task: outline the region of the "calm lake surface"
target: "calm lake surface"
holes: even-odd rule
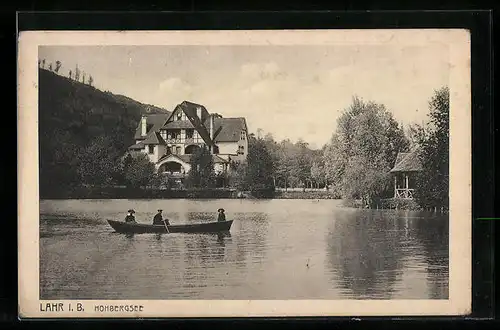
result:
[[[448,299],[448,216],[430,213],[386,210],[365,210],[344,208],[337,200],[282,200],[43,200],[40,204],[40,299]],[[229,235],[205,234],[145,234],[130,236],[115,233],[106,220],[123,220],[129,208],[135,208],[137,222],[151,223],[156,210],[161,208],[172,224],[207,222],[216,220],[216,209],[225,207],[227,219],[235,219]]]

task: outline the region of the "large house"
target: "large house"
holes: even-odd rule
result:
[[[142,152],[148,155],[150,161],[154,163],[158,173],[163,173],[182,182],[186,175],[190,170],[190,159],[195,150],[203,146],[207,147],[213,158],[215,172],[220,173],[226,171],[231,161],[246,162],[248,150],[248,131],[245,118],[224,118],[218,114],[210,114],[203,105],[185,101],[176,106],[171,114],[150,114],[142,116],[135,133],[135,144],[129,147],[129,152],[134,153]]]
[[[415,187],[415,175],[423,169],[418,158],[418,150],[416,149],[409,152],[399,152],[396,158],[394,167],[389,171],[394,177],[394,198],[401,199],[413,199]]]

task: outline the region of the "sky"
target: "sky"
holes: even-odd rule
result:
[[[97,88],[130,97],[138,101],[171,110],[178,104],[186,100],[204,105],[209,112],[216,112],[225,117],[245,117],[250,132],[271,133],[277,141],[287,138],[294,142],[302,138],[314,148],[319,148],[329,141],[336,128],[336,121],[344,109],[350,105],[355,94],[365,100],[384,104],[399,123],[421,123],[427,119],[428,103],[435,89],[449,84],[449,50],[445,44],[431,43],[425,46],[371,45],[299,45],[207,46],[203,45],[183,46],[39,46],[39,57],[49,63],[59,60],[62,64],[59,74],[66,75],[78,65],[79,69],[91,75]]]

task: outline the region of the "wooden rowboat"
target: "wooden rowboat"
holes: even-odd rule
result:
[[[230,230],[233,220],[228,221],[192,224],[169,225],[168,229],[170,233],[210,233],[227,232]],[[123,221],[118,221],[108,220],[108,222],[115,231],[121,233],[137,234],[148,233],[168,233],[164,225],[158,225],[134,223],[127,223]]]

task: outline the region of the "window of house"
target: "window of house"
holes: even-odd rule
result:
[[[181,120],[182,118],[182,112],[178,112],[177,115],[177,120]]]
[[[240,136],[240,140],[245,140],[246,134],[245,136],[245,131],[241,131]]]
[[[181,147],[179,146],[177,147],[176,148],[176,152],[179,156],[181,153]]]
[[[168,155],[172,153],[172,151],[171,147],[167,147],[166,152],[167,156]]]
[[[154,152],[154,145],[148,145],[148,152],[149,154],[153,154]]]
[[[193,138],[194,132],[194,130],[192,129],[187,129],[186,132],[186,138],[190,139]]]
[[[240,154],[244,154],[244,146],[239,146],[238,148],[238,152],[236,153]]]

